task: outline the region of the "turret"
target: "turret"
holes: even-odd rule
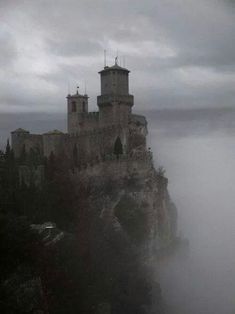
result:
[[[11,132],[11,142],[14,153],[16,158],[20,157],[21,154],[24,146],[25,146],[25,141],[29,138],[30,134],[30,132],[21,128],[19,128],[14,131]]]
[[[99,108],[100,116],[100,125],[116,124],[120,124],[124,125],[128,123],[131,112],[131,109],[134,103],[134,97],[129,94],[129,70],[118,65],[116,60],[114,65],[110,67],[105,66],[103,70],[99,72],[101,80],[101,95],[97,97],[97,103]]]
[[[68,133],[78,133],[79,131],[79,123],[83,115],[88,113],[88,97],[85,93],[84,95],[79,94],[78,89],[76,93],[77,94],[71,95],[69,94],[67,97],[67,104],[68,124]]]

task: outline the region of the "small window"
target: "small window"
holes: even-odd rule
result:
[[[72,103],[72,112],[76,112],[76,102],[74,100]]]
[[[82,106],[83,112],[87,111],[86,110],[86,106],[85,101],[83,101]]]

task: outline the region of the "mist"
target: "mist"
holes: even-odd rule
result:
[[[66,114],[65,97],[67,93],[74,93],[78,84],[82,93],[88,88],[90,110],[96,108],[96,97],[99,93],[99,83],[97,71],[103,67],[103,50],[107,49],[107,64],[112,65],[118,52],[120,62],[131,70],[130,91],[135,97],[135,112],[146,115],[149,125],[149,145],[153,152],[156,167],[164,166],[169,182],[169,192],[178,209],[178,231],[180,236],[189,240],[189,252],[187,257],[179,254],[156,266],[156,279],[160,281],[162,294],[170,314],[235,314],[235,175],[235,112],[234,107],[235,57],[234,24],[235,10],[234,0],[186,0],[106,1],[72,0],[30,1],[0,0],[1,27],[0,32],[1,53],[0,58],[0,150],[4,148],[12,130],[23,128],[33,133],[42,133],[55,129],[66,131]]]
[[[169,112],[161,116],[161,120],[152,118],[150,128],[151,144],[156,161],[155,162],[165,167],[169,181],[169,192],[178,209],[179,234],[189,240],[189,251],[188,256],[176,256],[156,266],[157,270],[157,278],[160,282],[164,299],[171,314],[228,314],[235,313],[235,252],[234,248],[235,236],[235,179],[234,175],[235,163],[235,144],[234,131],[229,121],[234,118],[234,114],[226,115],[208,115],[208,119],[199,119],[194,115],[194,119],[183,119],[183,113],[177,117]]]
[[[170,314],[230,314],[235,313],[235,252],[234,248],[235,236],[235,179],[234,175],[235,163],[235,110],[223,108],[214,110],[161,110],[150,112],[144,112],[149,120],[149,145],[152,149],[155,161],[155,166],[164,166],[169,182],[169,192],[178,209],[178,225],[179,235],[189,240],[189,252],[187,257],[177,255],[156,266],[156,279],[160,281],[163,297]],[[63,114],[57,114],[29,113],[27,114],[5,114],[1,116],[0,141],[3,147],[12,130],[18,127],[23,127],[33,132],[44,132],[56,128],[66,130],[66,121]]]

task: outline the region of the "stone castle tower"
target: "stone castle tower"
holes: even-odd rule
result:
[[[89,112],[88,103],[88,95],[81,95],[78,91],[73,95],[67,95],[67,134],[56,130],[40,135],[31,133],[21,128],[12,132],[12,146],[16,156],[19,157],[22,151],[38,150],[44,156],[49,157],[51,153],[58,155],[63,153],[71,160],[75,149],[77,153],[79,164],[93,163],[102,160],[115,154],[119,145],[119,153],[128,156],[141,152],[145,154],[146,150],[147,123],[144,116],[132,114],[132,108],[134,104],[134,96],[129,94],[129,70],[120,66],[115,62],[113,66],[106,66],[99,72],[101,83],[101,93],[97,98],[98,111],[94,112]]]
[[[53,154],[66,170],[75,187],[84,186],[90,191],[89,206],[96,210],[100,207],[100,217],[115,224],[116,228],[121,228],[115,212],[121,203],[135,204],[135,208],[143,210],[146,214],[146,224],[151,247],[167,247],[175,233],[176,210],[170,199],[167,189],[167,179],[156,171],[153,164],[151,152],[146,148],[147,123],[144,116],[133,114],[134,96],[129,94],[129,71],[116,63],[110,67],[105,67],[99,72],[101,81],[101,93],[97,98],[98,111],[90,112],[88,106],[88,95],[81,95],[78,91],[73,95],[67,95],[67,133],[55,130],[42,134],[33,134],[21,128],[12,132],[12,146],[16,157],[22,157],[21,153],[36,152],[45,157],[49,157]],[[22,164],[19,168],[19,180],[29,185],[33,177],[35,184],[42,182],[45,171],[43,163],[36,166]]]

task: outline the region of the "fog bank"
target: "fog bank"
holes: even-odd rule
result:
[[[235,163],[235,145],[234,130],[231,129],[231,133],[227,132],[226,120],[224,126],[226,130],[219,129],[201,134],[201,125],[198,123],[198,133],[193,132],[190,128],[184,130],[184,123],[180,123],[185,132],[185,136],[170,135],[162,129],[159,131],[156,123],[154,131],[151,131],[151,144],[158,163],[166,168],[169,181],[169,191],[178,208],[179,214],[179,232],[190,241],[190,251],[188,259],[176,257],[161,266],[158,276],[160,280],[164,298],[172,314],[230,314],[235,312],[235,252],[234,248],[235,236],[235,179],[234,175]]]
[[[235,212],[234,208],[235,200],[235,178],[234,174],[235,164],[235,111],[230,108],[211,110],[166,110],[150,112],[146,112],[149,123],[149,143],[152,148],[156,164],[164,166],[169,180],[169,191],[178,208],[180,233],[190,241],[190,253],[188,259],[175,258],[162,265],[158,273],[165,301],[168,305],[171,314],[231,314],[235,312]],[[44,132],[56,128],[66,130],[66,120],[64,115],[52,115],[32,113],[30,114],[5,114],[0,116],[0,142],[3,147],[12,130],[21,127],[28,129],[32,132]]]

